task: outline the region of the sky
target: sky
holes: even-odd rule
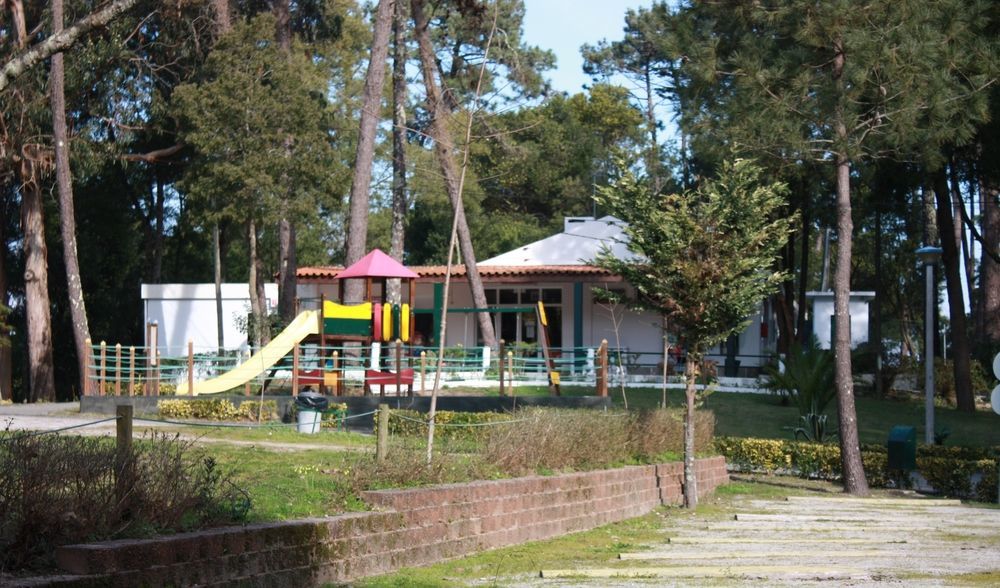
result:
[[[582,72],[581,45],[588,43],[593,44],[603,39],[618,40],[622,38],[626,9],[652,5],[652,0],[524,0],[525,8],[524,37],[527,44],[552,50],[557,58],[557,68],[548,74],[554,90],[575,93],[582,90],[584,84],[589,84],[591,79]]]

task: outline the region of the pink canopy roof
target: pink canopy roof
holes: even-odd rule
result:
[[[336,279],[377,277],[378,278],[416,278],[420,276],[378,249],[374,249],[357,262],[341,271],[336,275]]]

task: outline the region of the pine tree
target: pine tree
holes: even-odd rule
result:
[[[837,212],[837,260],[834,280],[836,337],[834,343],[840,434],[845,488],[848,493],[865,494],[869,491],[860,459],[850,353],[848,298],[850,292],[853,226],[851,176],[856,164],[881,156],[918,157],[932,162],[942,142],[969,140],[976,122],[985,116],[983,89],[992,81],[982,68],[993,61],[991,51],[979,42],[985,4],[979,2],[918,0],[813,2],[806,0],[781,0],[767,5],[729,0],[710,3],[684,3],[671,25],[685,39],[676,46],[685,49],[682,125],[702,144],[712,142],[734,151],[790,161],[819,161],[833,166]]]

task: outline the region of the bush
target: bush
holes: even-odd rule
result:
[[[119,456],[113,439],[29,434],[6,431],[0,433],[0,512],[4,513],[0,527],[0,568],[9,570],[50,567],[53,550],[61,545],[123,537],[145,536],[155,532],[189,529],[244,520],[251,504],[244,493],[233,486],[212,460],[193,450],[191,444],[176,437],[157,435],[134,443],[130,456]]]
[[[496,467],[484,460],[469,456],[436,454],[431,463],[427,463],[425,449],[393,446],[390,458],[380,463],[368,455],[357,455],[350,458],[344,469],[333,471],[334,475],[341,477],[346,482],[338,487],[341,494],[334,497],[335,501],[343,504],[351,501],[363,491],[393,488],[400,488],[498,478],[501,474]]]
[[[226,399],[204,399],[198,400],[172,399],[170,400],[160,400],[157,405],[160,416],[169,419],[200,419],[224,421],[241,420],[257,421],[258,410],[262,410],[261,420],[276,420],[278,416],[276,401],[272,400],[259,401],[255,400],[245,400],[237,407],[230,401]]]
[[[517,412],[518,422],[489,428],[483,452],[486,461],[513,475],[538,471],[607,467],[615,464],[658,461],[667,452],[681,453],[683,449],[683,423],[680,411],[652,411],[636,413],[608,413],[585,410],[567,410],[532,408]],[[696,414],[696,450],[710,450],[714,427],[714,414],[699,410]]]
[[[518,417],[508,413],[486,412],[463,412],[437,411],[435,415],[435,439],[454,440],[481,441],[485,439],[491,427],[484,425],[509,421]],[[427,437],[427,413],[409,410],[399,410],[393,409],[390,414],[389,428],[390,434],[408,437]]]
[[[841,475],[840,450],[838,445],[768,439],[718,438],[715,442],[716,449],[725,456],[731,467],[747,471],[761,471],[771,473],[790,473],[808,478],[839,479]],[[967,497],[991,502],[996,500],[996,486],[997,464],[989,449],[931,446],[918,446],[916,465],[917,470],[937,492],[948,496]],[[866,445],[861,448],[862,461],[869,485],[873,487],[886,487],[890,479],[887,447],[875,445]],[[980,481],[974,485],[972,481],[975,473],[982,473]]]

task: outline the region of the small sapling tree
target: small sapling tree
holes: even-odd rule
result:
[[[616,183],[600,191],[596,198],[602,206],[627,223],[628,247],[638,256],[631,260],[618,259],[605,249],[596,263],[621,275],[635,288],[637,303],[666,317],[687,344],[684,485],[685,506],[692,508],[698,503],[694,467],[694,411],[698,370],[706,350],[745,328],[758,305],[788,277],[784,272],[775,270],[778,253],[792,231],[795,219],[783,215],[786,187],[779,183],[762,183],[761,169],[746,159],[723,165],[716,179],[704,179],[694,191],[659,196],[630,172],[624,172]]]

